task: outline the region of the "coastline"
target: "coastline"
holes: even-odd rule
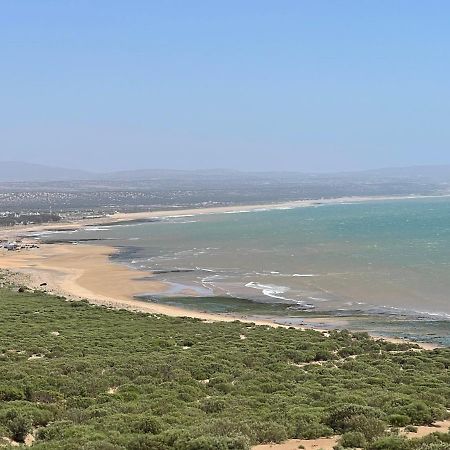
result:
[[[189,317],[211,322],[218,321],[232,322],[238,321],[273,327],[289,328],[293,326],[278,323],[276,317],[263,319],[228,313],[212,313],[140,300],[133,297],[145,290],[152,292],[165,290],[164,282],[149,280],[148,271],[141,278],[140,271],[112,261],[109,257],[118,250],[105,245],[42,244],[39,249],[0,253],[0,270],[6,271],[6,279],[17,285],[24,285],[32,289],[41,289],[50,294],[63,296],[72,300],[86,300],[95,305],[118,309],[177,317]],[[425,350],[432,350],[440,346],[431,343],[421,342],[410,342],[400,338],[373,335],[373,339],[379,339],[395,343],[414,343]],[[328,334],[329,329],[306,325],[295,325],[292,327],[303,330],[309,329]],[[328,323],[332,325],[336,322],[332,317],[320,319],[321,323]]]
[[[94,245],[50,244],[41,244],[40,248],[15,252],[6,252],[0,253],[0,270],[8,271],[7,278],[18,285],[22,284],[33,289],[42,289],[51,294],[63,296],[75,300],[85,299],[94,304],[119,309],[126,309],[132,311],[180,317],[188,317],[208,321],[237,321],[252,322],[259,325],[287,327],[272,320],[255,320],[235,314],[222,314],[206,312],[139,300],[133,296],[144,292],[163,292],[166,288],[163,282],[151,280],[151,273],[139,271],[113,261],[109,257],[117,251],[114,247]],[[308,327],[296,327],[303,329]]]
[[[114,261],[109,257],[119,251],[105,242],[104,245],[73,244],[50,244],[40,243],[39,248],[13,252],[1,251],[0,256],[0,269],[22,274],[17,281],[33,288],[42,289],[43,282],[47,292],[75,299],[87,299],[92,303],[113,308],[119,308],[171,316],[190,317],[211,321],[232,321],[237,320],[269,326],[291,326],[279,323],[276,317],[260,319],[237,314],[207,312],[136,299],[136,295],[144,293],[151,294],[164,293],[169,287],[163,282],[151,279],[151,272],[142,272]],[[271,209],[282,209],[341,203],[392,200],[399,200],[399,197],[353,197],[347,198],[307,201],[288,202],[275,204],[221,207],[177,210],[155,211],[139,213],[120,213],[100,218],[92,218],[49,225],[21,226],[1,230],[2,237],[12,239],[21,236],[25,233],[78,228],[99,225],[179,216],[246,212]],[[304,329],[309,328],[324,332],[330,330],[312,325],[306,326],[302,324],[294,327]],[[335,326],[335,320],[330,317],[321,319],[322,324],[327,323]],[[418,344],[427,349],[437,348],[436,344]],[[402,339],[382,337],[393,342],[406,342]],[[192,296],[192,292],[186,291],[183,295]],[[403,199],[420,197],[401,197]]]
[[[11,278],[17,285],[22,283],[32,288],[42,289],[51,294],[64,296],[75,300],[86,299],[95,304],[115,308],[121,308],[136,311],[174,316],[188,316],[206,320],[217,320],[216,315],[186,310],[179,308],[137,300],[133,296],[144,291],[151,292],[160,292],[165,290],[164,282],[149,280],[148,273],[142,274],[136,270],[110,260],[110,256],[117,251],[113,247],[105,246],[61,244],[41,244],[39,249],[5,253],[0,256],[0,268],[20,275]],[[236,319],[224,317],[224,321]]]
[[[0,228],[0,239],[13,239],[20,236],[24,233],[58,230],[62,231],[90,226],[113,225],[119,224],[123,222],[127,222],[163,219],[176,217],[219,214],[227,214],[252,212],[282,209],[290,209],[316,206],[385,201],[391,201],[412,200],[432,198],[449,198],[450,194],[423,196],[421,195],[395,196],[361,196],[329,198],[308,200],[301,200],[281,202],[258,204],[203,207],[193,207],[182,209],[171,209],[129,213],[119,213],[109,214],[100,217],[96,216],[37,225],[17,225],[9,227]]]

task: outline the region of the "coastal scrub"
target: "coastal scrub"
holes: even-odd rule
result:
[[[21,443],[33,436],[35,449],[153,449],[157,450],[246,449],[255,444],[281,441],[292,438],[313,438],[340,434],[342,446],[359,445],[369,449],[421,449],[448,448],[449,434],[434,435],[426,441],[405,439],[390,432],[390,427],[426,425],[447,418],[450,405],[450,349],[426,351],[413,344],[397,344],[371,339],[367,334],[333,331],[327,336],[317,331],[270,327],[238,322],[205,323],[197,319],[171,317],[98,307],[82,301],[73,302],[38,292],[18,292],[2,287],[0,296],[0,438]]]

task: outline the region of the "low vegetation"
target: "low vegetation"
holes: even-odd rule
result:
[[[40,213],[6,213],[0,214],[0,227],[7,227],[17,225],[40,224],[44,223],[57,222],[61,221],[61,217],[59,215],[50,213],[38,212]]]
[[[374,341],[364,334],[332,331],[328,337],[319,332],[267,327],[241,323],[204,323],[190,318],[174,318],[95,307],[85,302],[70,302],[38,292],[16,292],[3,288],[0,293],[0,436],[7,446],[8,438],[20,444],[34,435],[33,449],[134,450],[244,450],[257,443],[279,442],[289,438],[312,438],[341,434],[341,447],[362,447],[372,450],[441,450],[450,448],[450,434],[434,434],[424,439],[408,440],[388,430],[392,427],[425,425],[447,417],[450,406],[450,350],[419,351],[414,345]]]

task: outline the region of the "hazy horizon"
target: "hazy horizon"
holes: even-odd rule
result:
[[[446,121],[450,114],[450,30],[448,23],[450,4],[440,0],[431,4],[418,1],[380,2],[276,2],[260,1],[213,3],[203,1],[154,3],[137,0],[126,4],[116,1],[39,2],[6,0],[0,18],[0,50],[3,54],[0,87],[3,107],[0,111],[0,160],[13,160],[96,172],[140,169],[207,169],[218,168],[247,171],[287,171],[313,173],[352,171],[383,168],[450,164],[450,129]]]
[[[264,170],[223,167],[197,167],[185,168],[163,167],[156,167],[148,166],[112,169],[98,167],[94,170],[87,165],[74,168],[60,165],[37,163],[32,161],[16,160],[0,160],[0,165],[7,165],[16,166],[19,170],[21,165],[27,165],[32,169],[33,167],[47,169],[60,169],[84,172],[94,175],[104,175],[121,172],[158,171],[165,172],[177,171],[196,172],[214,172],[247,173],[280,173],[284,173],[320,175],[327,175],[352,173],[377,172],[402,170],[427,169],[431,170],[436,169],[450,169],[450,164],[431,164],[375,167],[363,169],[318,171],[306,171],[290,169],[272,170],[268,169]]]

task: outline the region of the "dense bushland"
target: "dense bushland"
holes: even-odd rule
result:
[[[450,402],[450,350],[420,351],[412,345],[374,341],[364,334],[333,332],[327,337],[318,332],[260,326],[241,323],[207,323],[187,318],[174,318],[95,307],[85,302],[69,302],[41,293],[19,293],[0,288],[0,435],[22,443],[28,433],[35,433],[35,449],[140,450],[198,450],[247,449],[252,444],[296,438],[311,438],[343,433],[342,444],[346,446],[360,445],[373,450],[395,449],[406,450],[420,448],[426,450],[449,448],[450,435],[431,436],[423,443],[404,440],[385,431],[391,426],[420,425],[446,418]]]

